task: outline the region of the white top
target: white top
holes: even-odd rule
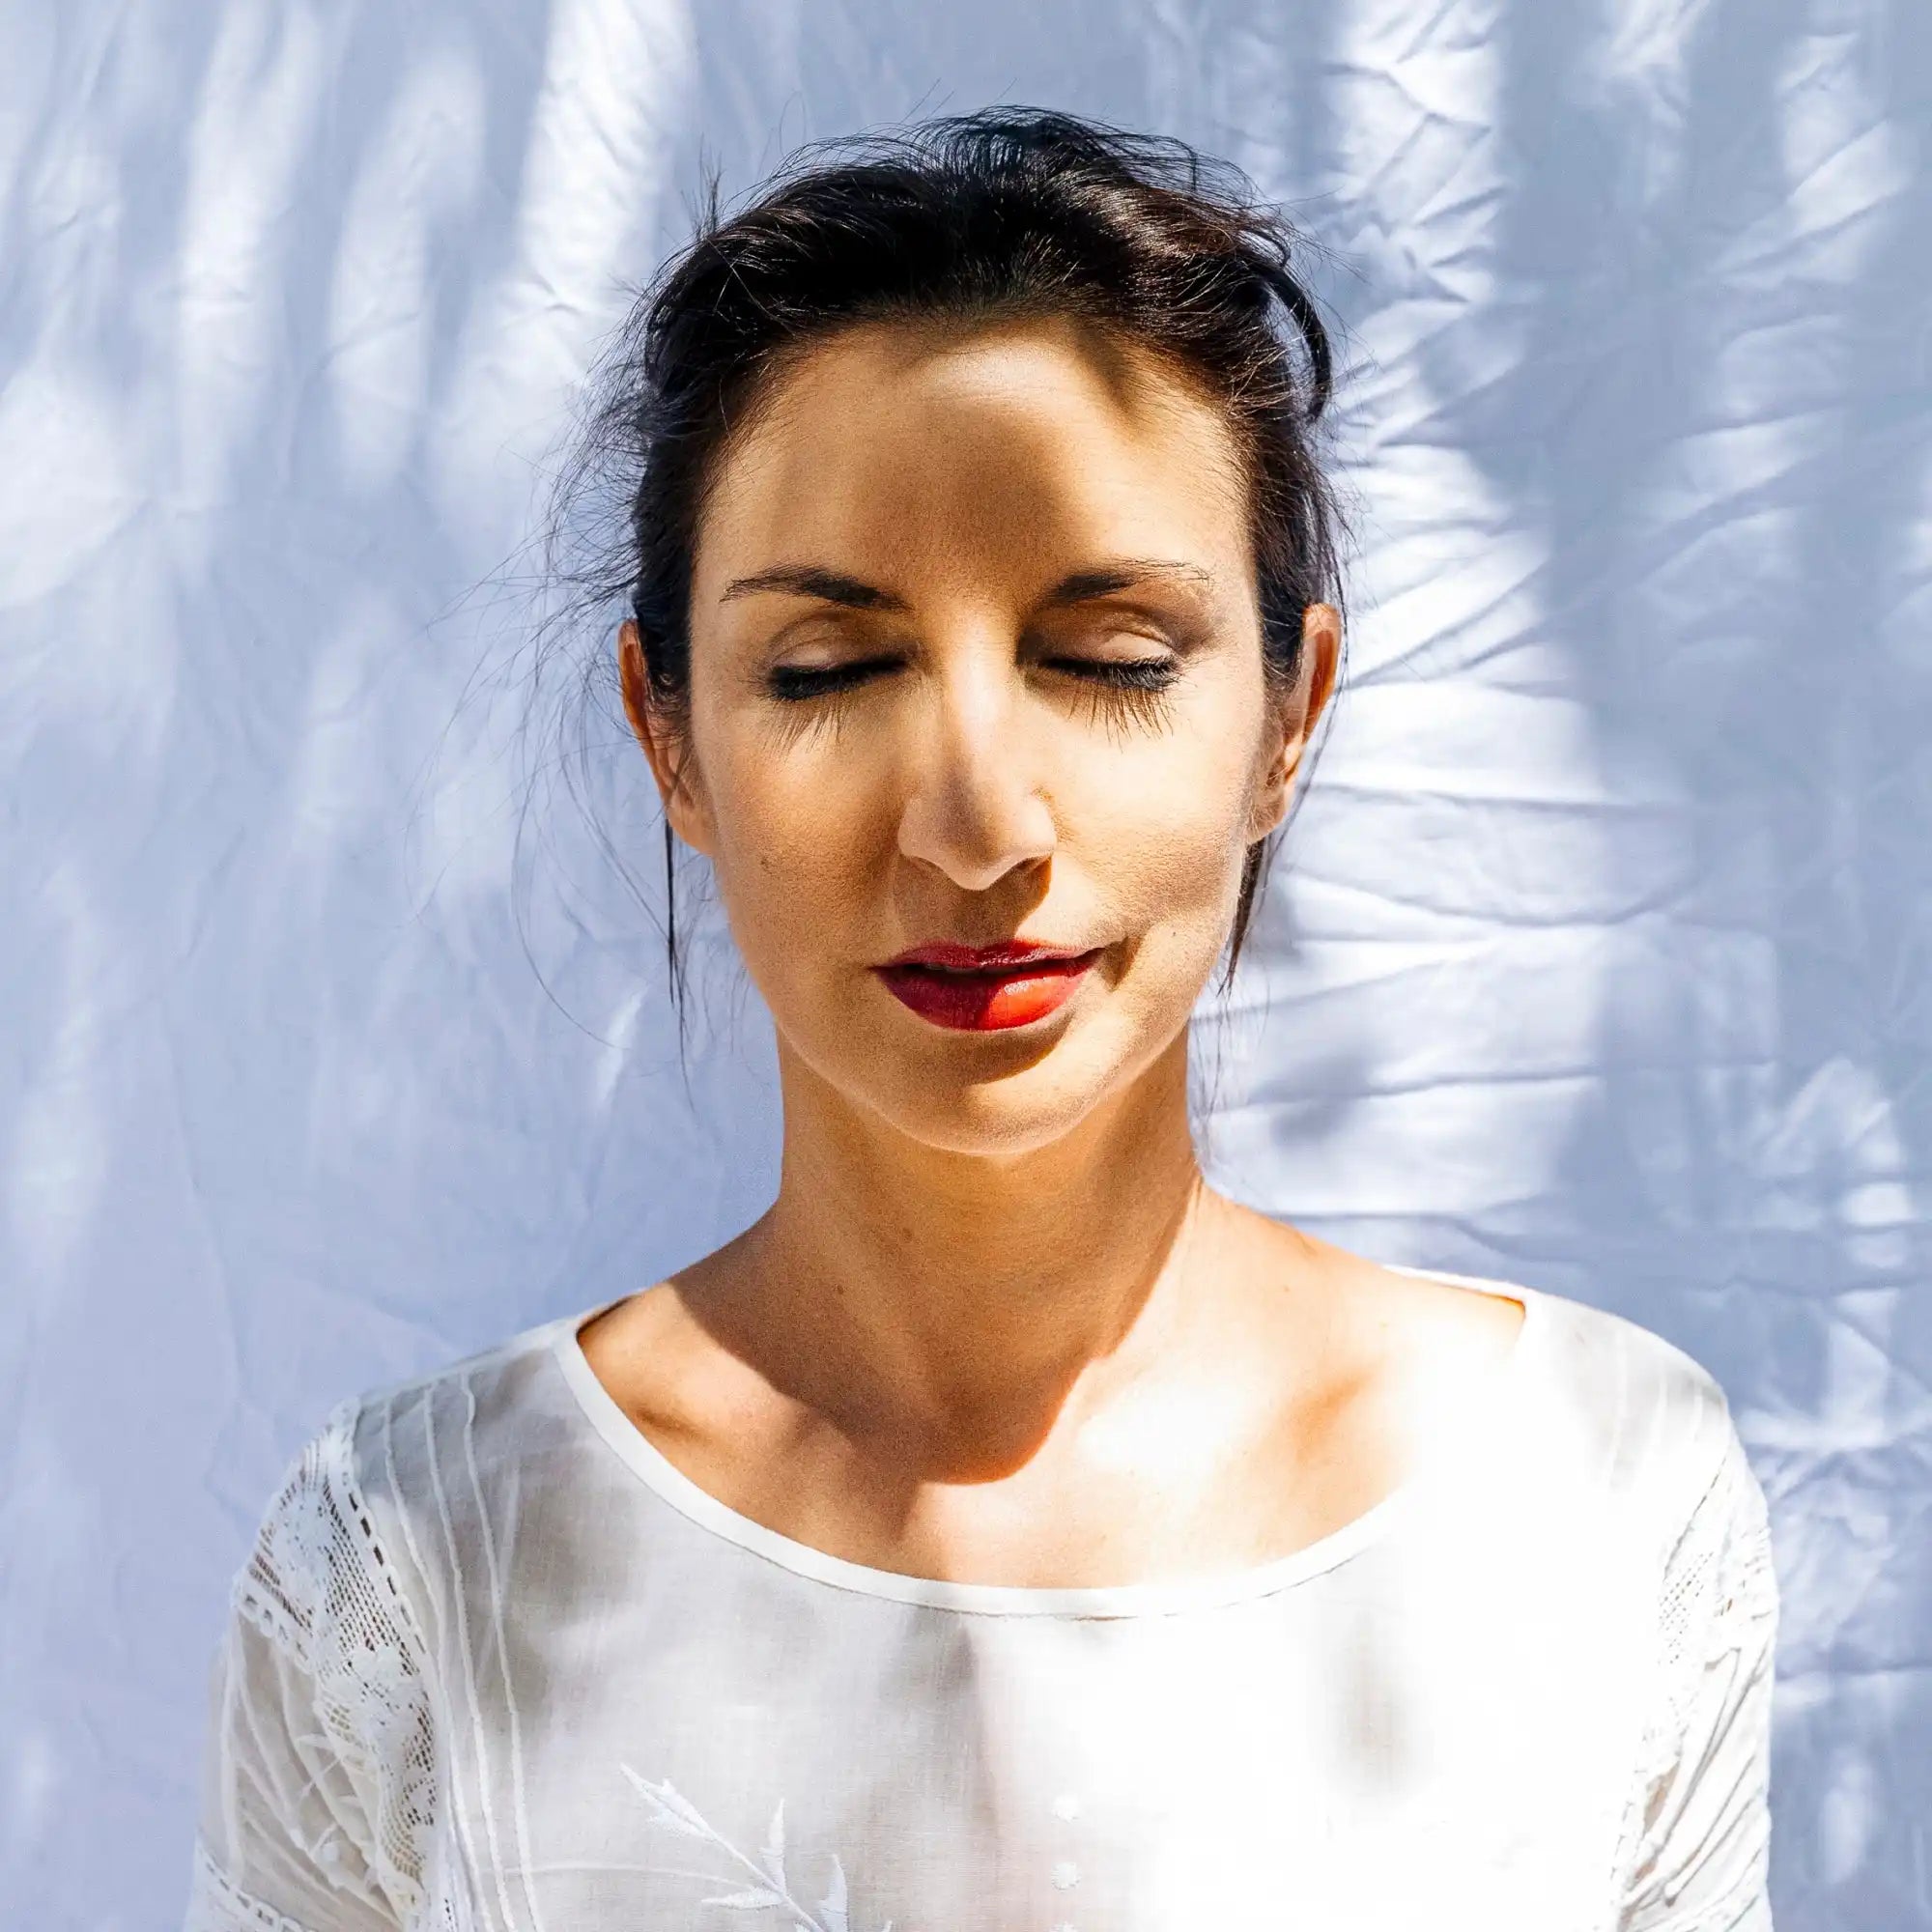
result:
[[[215,1668],[189,1932],[1201,1932],[1234,1926],[1368,1932],[1768,1932],[1766,1801],[1775,1599],[1764,1503],[1716,1382],[1682,1352],[1624,1320],[1521,1286],[1447,1276],[1526,1305],[1504,1387],[1427,1466],[1359,1520],[1285,1560],[1198,1584],[1050,1589],[926,1581],[836,1558],[759,1525],[700,1491],[639,1432],[593,1376],[576,1336],[597,1308],[543,1324],[445,1371],[342,1404],[293,1464],[240,1575]]]

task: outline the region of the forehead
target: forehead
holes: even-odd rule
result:
[[[777,378],[724,455],[705,507],[695,562],[694,602],[706,602],[739,572],[783,559],[894,577],[914,592],[920,578],[1016,579],[1057,571],[1080,554],[1183,556],[1238,582],[1249,572],[1244,469],[1221,409],[1152,355],[1090,324],[1052,318],[968,327],[900,323],[855,326],[800,354]]]

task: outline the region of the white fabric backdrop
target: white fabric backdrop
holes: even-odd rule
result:
[[[800,139],[991,99],[1044,100],[1182,133],[1240,160],[1350,265],[1322,283],[1352,330],[1345,439],[1362,521],[1350,690],[1231,1015],[1203,1037],[1222,1065],[1210,1151],[1236,1191],[1384,1258],[1516,1277],[1626,1311],[1691,1350],[1723,1379],[1773,1502],[1784,1596],[1774,1887],[1782,1932],[1932,1927],[1932,1299],[1926,1289],[1932,1154],[1932,20],[1919,0],[1011,0],[959,8],[862,0],[152,0],[0,3],[0,1900],[22,1928],[127,1932],[175,1923],[185,1886],[204,1675],[229,1575],[285,1458],[333,1399],[639,1284],[743,1224],[772,1181],[774,1137],[765,1022],[721,970],[695,1027],[687,1105],[666,1015],[660,946],[560,795],[539,796],[524,842],[526,933],[511,913],[518,806],[515,553],[576,380],[634,282],[681,236],[702,158],[740,189]],[[615,731],[595,766],[605,823],[649,876],[656,824]]]

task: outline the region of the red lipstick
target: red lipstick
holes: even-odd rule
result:
[[[1099,955],[1099,949],[1076,952],[1015,940],[996,946],[977,948],[942,941],[912,949],[875,969],[888,989],[913,1011],[933,1024],[954,1030],[1000,1030],[1027,1025],[1055,1011],[1067,1000]]]

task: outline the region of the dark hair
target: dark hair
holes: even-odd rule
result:
[[[735,214],[720,213],[715,178],[696,235],[640,295],[595,375],[582,439],[558,484],[561,504],[603,494],[609,538],[581,583],[636,618],[652,699],[676,718],[689,696],[691,571],[700,516],[723,455],[790,355],[861,322],[1064,315],[1098,323],[1177,368],[1220,406],[1247,467],[1264,651],[1271,676],[1286,685],[1300,671],[1303,611],[1314,601],[1340,601],[1336,504],[1313,445],[1332,382],[1329,336],[1290,258],[1303,241],[1237,171],[1174,139],[1137,134],[1053,110],[1003,107],[801,150]],[[1231,976],[1248,928],[1270,840],[1248,851],[1227,957]],[[682,993],[672,886],[672,838],[665,829],[672,995]]]

